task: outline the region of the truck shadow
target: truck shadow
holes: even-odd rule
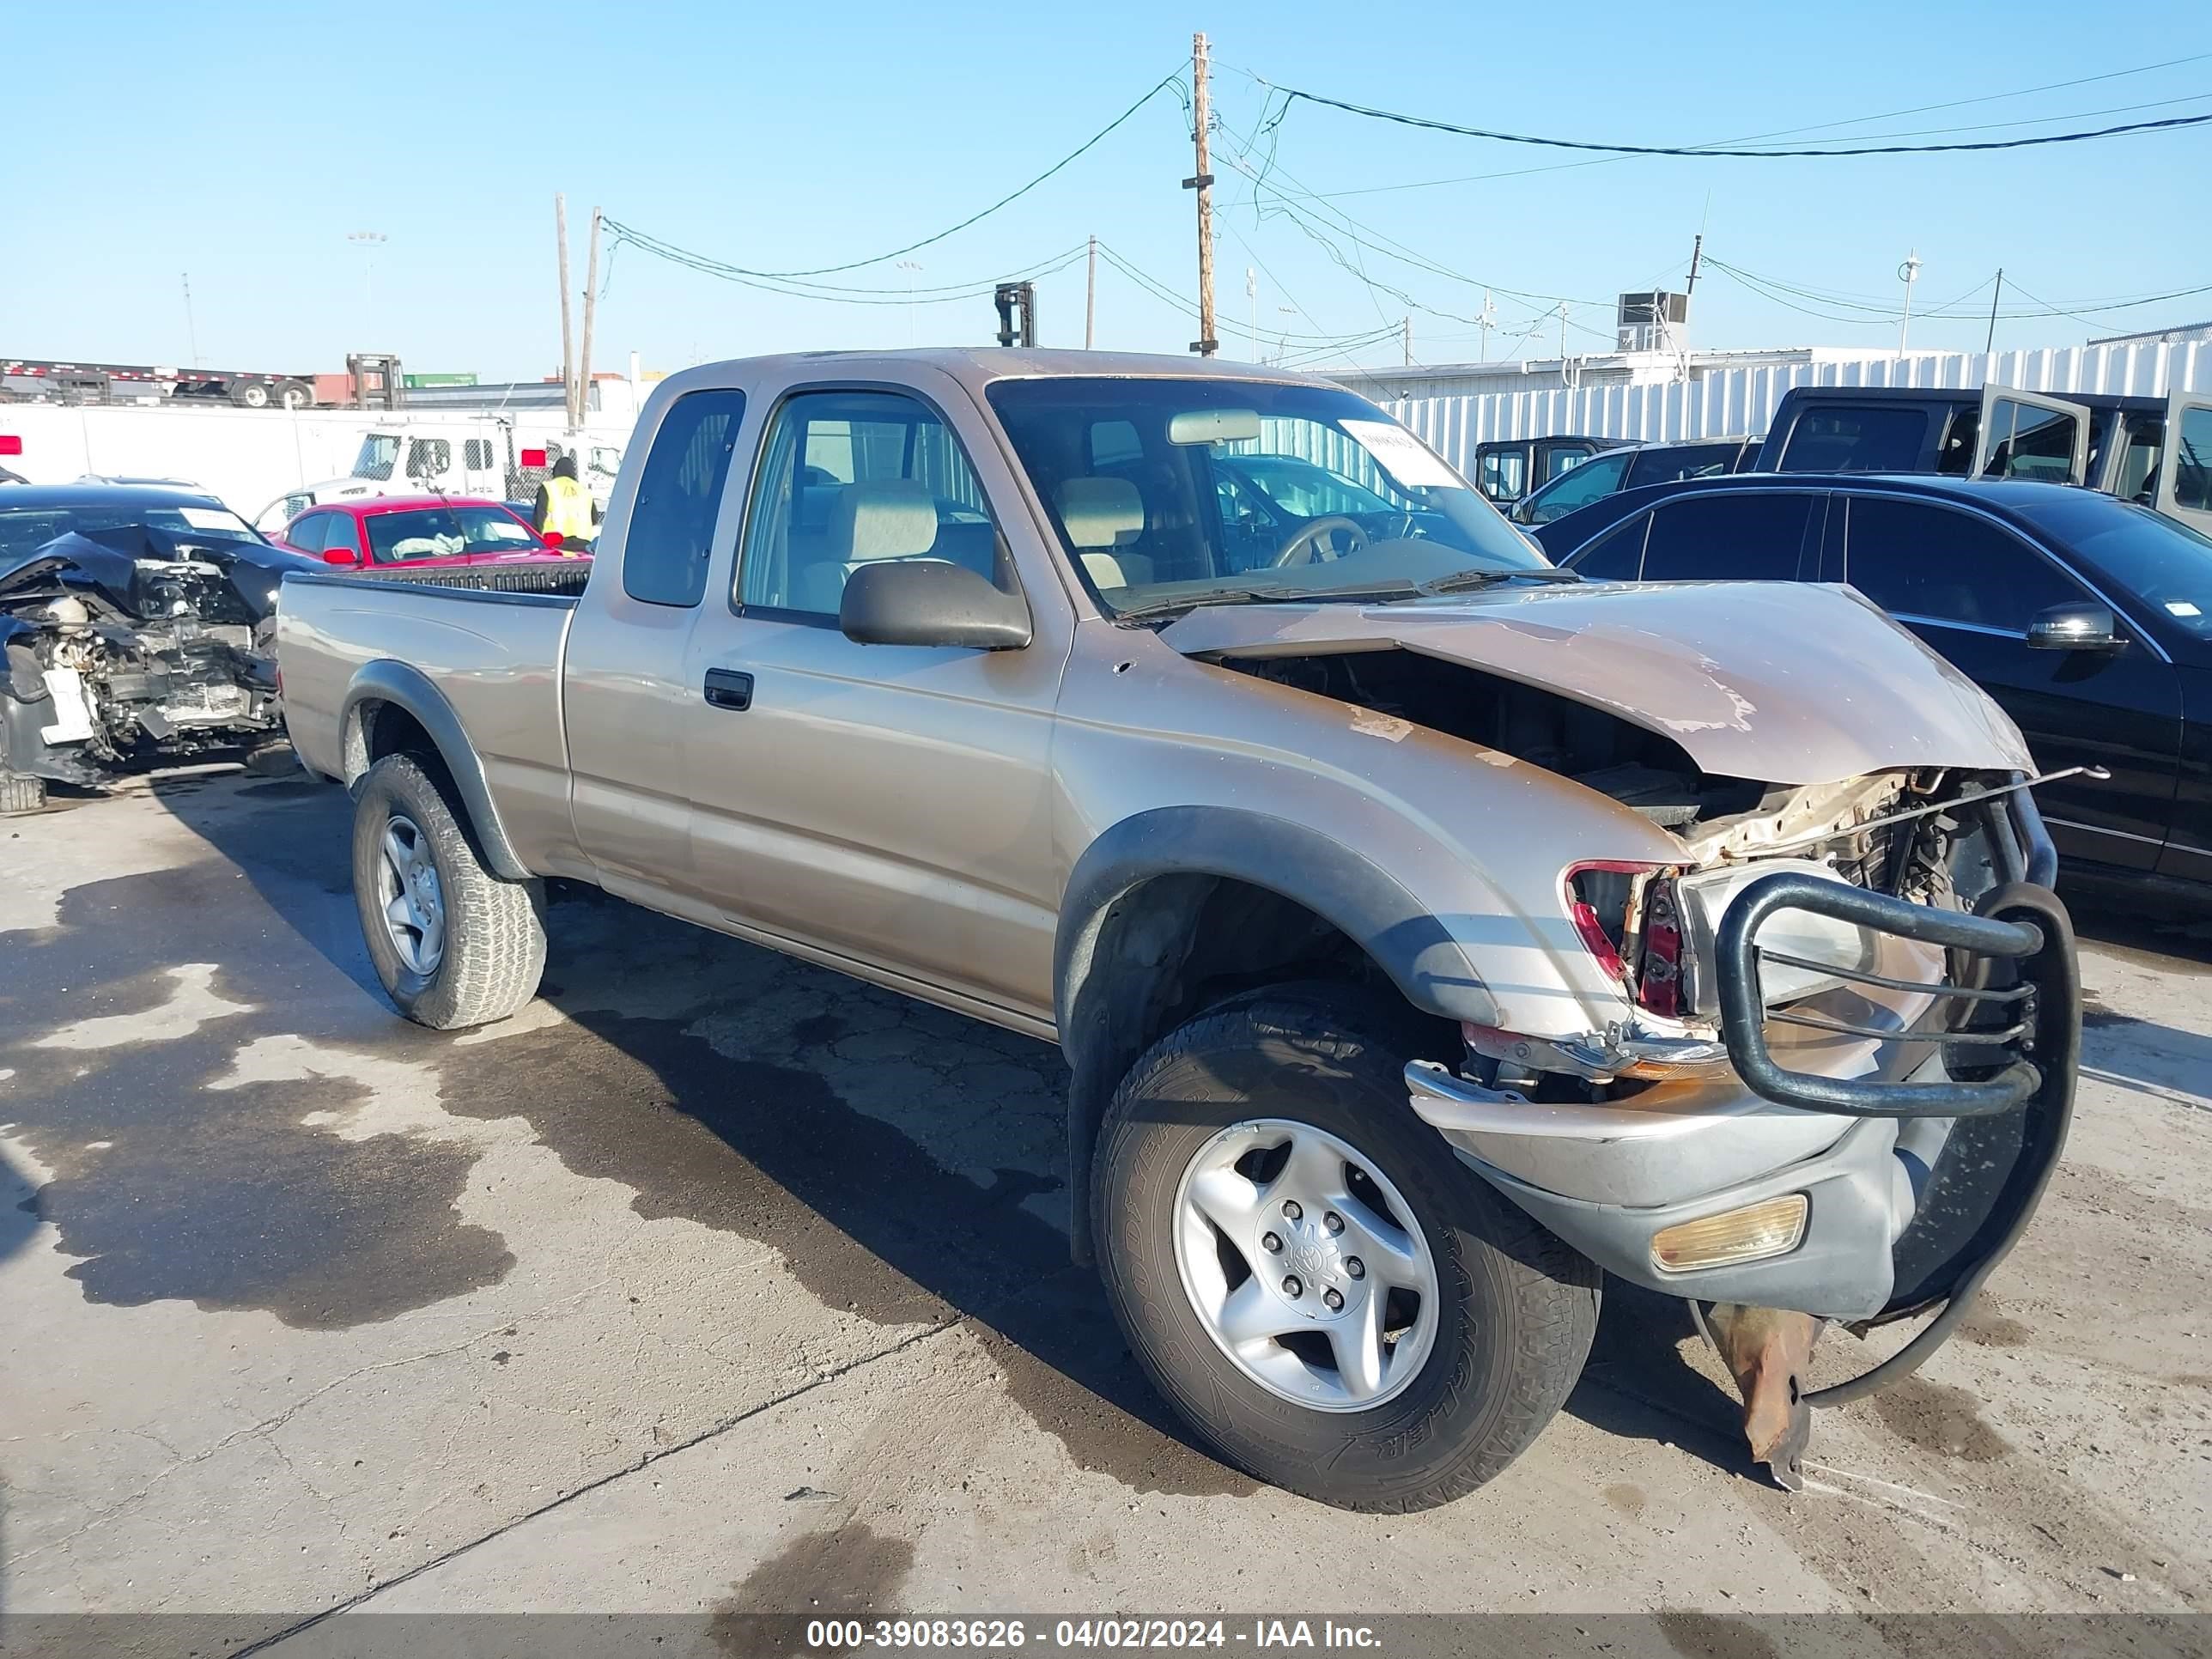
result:
[[[1146,1492],[1249,1493],[1254,1483],[1196,1449],[1127,1351],[1094,1273],[1068,1262],[1061,1109],[1066,1075],[1055,1049],[584,890],[552,905],[543,1008],[468,1041],[380,1021],[349,891],[346,798],[335,788],[216,780],[161,794],[166,806],[241,873],[292,933],[343,975],[361,1000],[329,1012],[326,1040],[434,1062],[444,1109],[464,1117],[522,1117],[574,1174],[623,1183],[641,1218],[681,1217],[768,1245],[827,1311],[890,1327],[963,1326],[991,1352],[1012,1402],[1065,1445],[1073,1462]],[[1613,1285],[1589,1373],[1568,1409],[1613,1434],[1680,1444],[1735,1473],[1749,1468],[1734,1437],[1734,1401],[1666,1348],[1689,1327],[1671,1303],[1621,1297]]]

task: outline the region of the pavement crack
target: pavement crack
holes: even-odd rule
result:
[[[231,1659],[248,1659],[461,1557],[538,1518],[669,1457],[718,1437],[752,1419],[871,1365],[899,1354],[966,1322],[963,1316],[956,1316],[926,1326],[897,1342],[842,1366],[826,1370],[800,1386],[757,1403],[680,1442],[653,1450],[592,1480],[472,1539],[456,1545],[403,1572],[366,1587],[351,1596],[238,1650]]]

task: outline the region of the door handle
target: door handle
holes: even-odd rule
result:
[[[754,677],[750,672],[721,669],[711,669],[706,672],[703,690],[705,701],[716,708],[736,711],[744,711],[751,706]]]

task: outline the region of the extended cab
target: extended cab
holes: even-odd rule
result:
[[[370,956],[398,1008],[439,1030],[501,1019],[533,997],[544,957],[543,882],[562,877],[1061,1045],[1073,1070],[1066,1120],[1078,1253],[1097,1261],[1133,1352],[1212,1449],[1267,1480],[1336,1504],[1407,1510],[1465,1493],[1506,1466],[1568,1395],[1594,1334],[1602,1270],[1689,1304],[1744,1389],[1753,1450],[1793,1482],[1808,1409],[1902,1375],[1942,1340],[2031,1214],[2065,1135],[2080,1024],[2071,940],[2018,730],[1984,695],[1848,590],[1780,584],[1590,585],[1558,570],[1414,436],[1349,391],[1280,371],[1095,354],[951,351],[782,357],[703,366],[662,383],[637,428],[581,599],[378,585],[313,573],[286,582],[279,624],[288,721],[305,763],[355,792],[354,881]],[[1937,1310],[1922,1333],[1854,1383],[1810,1390],[1805,1359],[1824,1320],[1877,1323]],[[1349,489],[1253,493],[1315,461]]]

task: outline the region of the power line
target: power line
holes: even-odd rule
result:
[[[730,264],[653,239],[611,217],[605,221],[607,229],[635,244],[672,258],[669,249],[689,256],[679,263],[696,262],[699,269],[709,265],[733,276],[774,281],[832,275],[884,263],[942,240],[975,224],[1024,196],[1066,168],[1131,118],[1162,92],[1179,84],[1182,64],[1157,82],[1139,99],[1080,145],[1025,183],[981,210],[935,234],[875,256],[827,266],[789,270],[769,270]]]
[[[957,303],[991,295],[1000,282],[1036,279],[1059,273],[1085,256],[1085,244],[995,276],[934,287],[866,289],[854,286],[786,283],[763,280],[730,266],[629,232],[617,239],[617,248],[624,242],[697,273],[753,289],[787,297],[842,304],[881,306]]]
[[[1708,248],[1704,258],[1751,291],[1789,308],[1848,325],[1883,325],[1899,321],[1902,313],[1899,307],[1864,304],[1832,292],[1826,292],[1745,270],[1715,256]],[[2212,292],[2212,283],[2163,292],[2074,301],[2062,305],[2042,301],[2008,274],[2006,284],[2033,302],[2033,307],[2000,308],[1996,313],[1998,320],[2027,320],[2063,315],[2090,322],[2089,313],[2130,309]],[[1978,309],[1970,313],[1957,309],[1995,281],[1994,275],[1941,306],[1915,313],[1924,318],[1979,320],[1988,313]],[[1785,294],[1820,306],[1838,307],[1865,314],[1854,316],[1792,304]]]
[[[2094,129],[2008,139],[1921,145],[1893,144],[1796,149],[1763,149],[1619,144],[1524,134],[1466,126],[1437,119],[1385,110],[1288,87],[1279,88],[1289,104],[1301,100],[1367,118],[1419,129],[1504,143],[1609,155],[1734,159],[1798,159],[1882,155],[1996,151],[2093,140],[2127,134],[2191,127],[2212,123],[2212,113],[2167,118]]]

